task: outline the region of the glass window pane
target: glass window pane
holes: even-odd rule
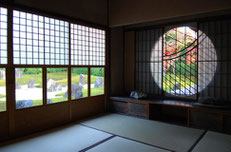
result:
[[[71,57],[72,59],[71,64],[74,65],[105,65],[105,60],[104,62],[105,54],[105,31],[98,29],[92,28],[88,28],[90,27],[75,24],[71,24]]]
[[[193,95],[197,93],[197,34],[196,29],[188,26],[180,26],[182,27],[173,28],[164,33],[163,58],[163,89],[167,94],[178,96],[188,96]]]
[[[67,101],[68,99],[68,91],[67,93],[68,87],[68,72],[67,68],[47,68],[47,102],[48,104],[60,102]]]
[[[16,97],[15,95],[16,101],[16,109],[28,108],[29,107],[41,105],[43,104],[43,93],[42,72],[42,68],[16,68],[15,71],[15,76],[16,82],[15,80],[15,85]]]
[[[61,42],[60,39],[63,38],[60,34],[60,29],[59,20],[56,20],[57,26],[51,25],[54,24],[54,19],[50,18],[46,18],[42,16],[38,16],[30,13],[19,12],[14,10],[13,13],[13,52],[18,51],[22,52],[26,54],[25,56],[14,57],[14,64],[27,64],[40,65],[45,63],[43,62],[38,62],[38,60],[45,60],[47,65],[53,64],[60,65],[61,63],[59,62],[60,58],[58,57],[54,57],[54,54],[57,55],[63,54],[64,56],[68,56],[68,58],[64,58],[63,64],[65,65],[69,64],[69,30],[63,32],[67,40]],[[35,52],[39,52],[46,55],[38,56],[30,56]],[[65,24],[65,28],[69,29],[69,24]],[[27,50],[18,49],[23,47]],[[7,33],[5,28],[4,30],[4,33]],[[44,53],[44,44],[46,48]],[[53,57],[49,55],[53,53]],[[3,27],[2,23],[0,27]],[[67,46],[65,48],[62,46]],[[6,50],[7,49],[1,49]],[[30,51],[30,53],[27,52]],[[67,23],[69,22],[64,22]],[[45,34],[44,32],[45,29]]]
[[[6,111],[6,82],[5,77],[6,79],[5,74],[5,68],[0,68],[0,112],[2,111]]]
[[[72,92],[71,98],[72,100],[75,99],[86,97],[88,96],[88,69],[86,68],[72,68],[71,73],[71,90],[72,88],[71,92]]]
[[[98,67],[96,68],[91,68],[91,96],[99,95],[104,94],[104,68]]]
[[[7,9],[5,8],[0,7],[0,64],[7,64]]]

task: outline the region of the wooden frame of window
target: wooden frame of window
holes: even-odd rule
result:
[[[108,32],[106,27],[101,25],[95,24],[94,24],[73,18],[64,16],[60,16],[56,14],[44,12],[39,10],[35,10],[31,11],[30,7],[25,7],[16,5],[8,4],[2,4],[0,5],[8,9],[8,21],[7,25],[8,29],[7,35],[8,34],[7,48],[8,52],[7,51],[8,57],[8,64],[4,65],[0,65],[0,67],[2,67],[6,68],[6,76],[7,78],[6,83],[7,93],[6,91],[7,97],[7,108],[6,112],[7,112],[11,113],[9,117],[13,117],[12,116],[15,110],[15,73],[14,69],[17,68],[42,68],[43,70],[43,80],[46,80],[47,76],[46,72],[46,68],[48,68],[63,67],[68,69],[68,90],[72,89],[71,88],[70,86],[71,82],[71,68],[78,67],[87,67],[89,72],[91,67],[103,67],[106,72],[107,62],[106,63],[107,59],[106,60],[107,54],[107,43],[106,39],[107,35]],[[27,13],[32,13],[39,16],[40,15],[45,15],[42,17],[50,17],[56,19],[60,19],[64,21],[68,22],[69,29],[68,34],[69,32],[69,45],[68,43],[69,49],[69,63],[66,65],[40,65],[32,64],[34,65],[29,65],[23,64],[25,65],[15,64],[13,62],[13,12],[14,10],[19,11],[23,11]],[[96,28],[105,31],[104,35],[105,37],[105,55],[104,57],[105,65],[71,65],[71,34],[70,27],[71,23],[76,24],[83,26],[86,26],[90,28]],[[46,92],[46,81],[43,81],[43,103],[42,107],[47,105],[46,100],[47,97]],[[91,97],[90,94],[90,74],[88,74],[88,97],[85,98],[87,98]],[[71,102],[70,91],[68,91],[69,95],[68,98],[68,102]],[[106,92],[106,85],[105,85],[104,89],[105,90],[103,96],[105,96]],[[81,101],[81,99],[76,99],[76,101]],[[104,85],[105,83],[106,84],[106,78],[104,80]],[[20,110],[25,110],[23,109],[17,109]],[[106,77],[106,73],[105,73],[105,77]]]
[[[1,122],[4,120],[3,131],[7,133],[2,138],[7,139],[14,137],[19,136],[19,132],[27,134],[27,131],[19,131],[21,129],[19,122],[25,122],[23,117],[27,115],[31,115],[32,117],[26,120],[28,124],[33,124],[28,126],[23,125],[23,128],[29,128],[27,130],[32,132],[41,130],[45,129],[44,124],[46,125],[48,121],[42,120],[40,124],[34,123],[37,119],[43,119],[47,114],[47,116],[51,113],[56,114],[58,110],[63,110],[63,113],[59,113],[60,118],[56,119],[54,115],[50,117],[50,121],[47,126],[51,127],[50,125],[56,126],[64,123],[69,122],[97,113],[104,111],[106,108],[106,104],[108,92],[108,80],[106,70],[108,73],[108,51],[109,45],[106,43],[109,43],[108,38],[109,30],[108,26],[97,24],[87,21],[59,14],[23,6],[21,5],[16,5],[11,1],[4,2],[0,1],[0,7],[4,7],[8,9],[8,13],[7,20],[8,20],[7,27],[8,28],[7,33],[7,57],[8,64],[0,64],[0,67],[6,68],[6,105],[7,110],[0,113],[1,117],[2,115]],[[22,11],[35,14],[62,20],[68,22],[70,28],[71,23],[98,29],[105,31],[105,65],[71,65],[71,62],[67,65],[15,65],[13,62],[13,10]],[[71,84],[71,68],[76,67],[87,67],[89,72],[91,67],[103,67],[105,72],[105,77],[104,82],[105,86],[103,95],[94,96],[90,96],[72,101],[70,96],[71,92],[69,91],[68,101],[55,104],[47,104],[46,101],[47,96],[46,93],[47,88],[45,87],[43,89],[43,105],[28,108],[20,109],[16,110],[15,93],[15,69],[20,67],[24,68],[26,67],[30,68],[34,67],[43,69],[43,80],[46,80],[47,77],[46,72],[46,68],[64,67],[68,69],[68,84]],[[90,95],[90,74],[88,74],[88,91],[88,95]],[[70,61],[71,61],[71,44],[69,43],[69,57]],[[70,33],[71,33],[69,27],[69,41],[71,41]],[[46,81],[43,81],[43,86],[47,86],[46,85]],[[68,85],[68,90],[71,90],[71,85]],[[95,108],[88,109],[89,106],[94,106]],[[83,107],[85,110],[81,111]],[[34,130],[35,126],[38,128]],[[41,112],[41,108],[42,110],[42,115]],[[32,119],[36,117],[36,119]],[[20,116],[18,115],[23,114]]]
[[[7,7],[3,6],[0,6],[1,7],[0,12],[1,10],[0,15],[1,19],[0,20],[0,68],[4,68],[5,72],[3,70],[3,73],[5,73],[5,79],[2,81],[5,81],[5,87],[7,83],[7,74],[8,52],[7,53],[8,47],[7,49],[8,43],[8,12]],[[6,100],[4,104],[6,104],[3,106],[5,106],[3,110],[1,111],[0,112],[4,112],[7,111],[7,105],[8,107],[7,100],[7,88],[5,88]]]

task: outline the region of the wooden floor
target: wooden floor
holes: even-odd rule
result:
[[[172,151],[183,152],[191,151],[196,152],[203,152],[207,151],[212,152],[226,152],[231,151],[231,136],[213,132],[185,127],[154,121],[137,118],[116,114],[106,114],[83,120],[60,127],[21,138],[3,143],[0,143],[0,152],[75,152],[79,151],[100,152],[166,152]]]

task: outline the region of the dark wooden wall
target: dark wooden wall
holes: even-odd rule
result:
[[[125,0],[127,1],[121,0],[110,0],[109,8],[110,12],[110,14],[109,12],[110,18],[109,25],[112,27],[125,25],[141,23],[143,22],[154,21],[162,19],[169,19],[175,17],[186,16],[191,14],[195,14],[208,12],[225,9],[230,9],[231,7],[231,1],[229,0],[202,0],[204,1],[198,0],[189,1],[185,0],[152,0]]]
[[[110,65],[111,76],[110,85],[110,94],[111,96],[115,96],[128,95],[135,88],[134,84],[135,76],[135,48],[134,44],[135,40],[135,32],[125,32],[122,27],[111,28],[111,50]]]
[[[85,20],[91,22],[103,25],[107,25],[107,0],[58,0],[14,0],[15,5],[16,4],[34,8],[55,13],[72,17]]]
[[[9,132],[9,119],[8,112],[0,112],[0,141],[10,138],[27,135],[27,134],[57,126],[83,118],[101,113],[105,111],[105,97],[103,94],[102,96],[98,96],[81,99],[77,101],[65,102],[59,103],[43,106],[29,108],[16,110],[13,117],[13,126],[10,127],[13,128],[13,132]]]
[[[131,31],[132,32],[125,32],[125,43],[124,62],[124,77],[125,93],[128,94],[133,90],[135,89],[134,83],[135,77],[135,32]]]
[[[111,74],[110,72],[111,77],[110,86],[110,91],[112,96],[123,95],[124,91],[124,82],[123,84],[124,78],[124,39],[124,32],[122,27],[117,27],[119,28],[112,28],[111,31],[111,39],[110,62],[110,68]]]
[[[7,138],[9,134],[9,128],[8,113],[6,112],[1,112],[0,115],[0,125],[1,123],[0,128],[0,141]]]

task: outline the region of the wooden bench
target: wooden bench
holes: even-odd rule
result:
[[[231,110],[229,109],[210,108],[204,107],[196,106],[195,102],[184,101],[172,100],[148,99],[143,100],[143,99],[139,100],[128,97],[110,97],[110,107],[111,111],[118,113],[130,115],[143,118],[173,123],[181,125],[209,130],[228,133],[231,134]]]

